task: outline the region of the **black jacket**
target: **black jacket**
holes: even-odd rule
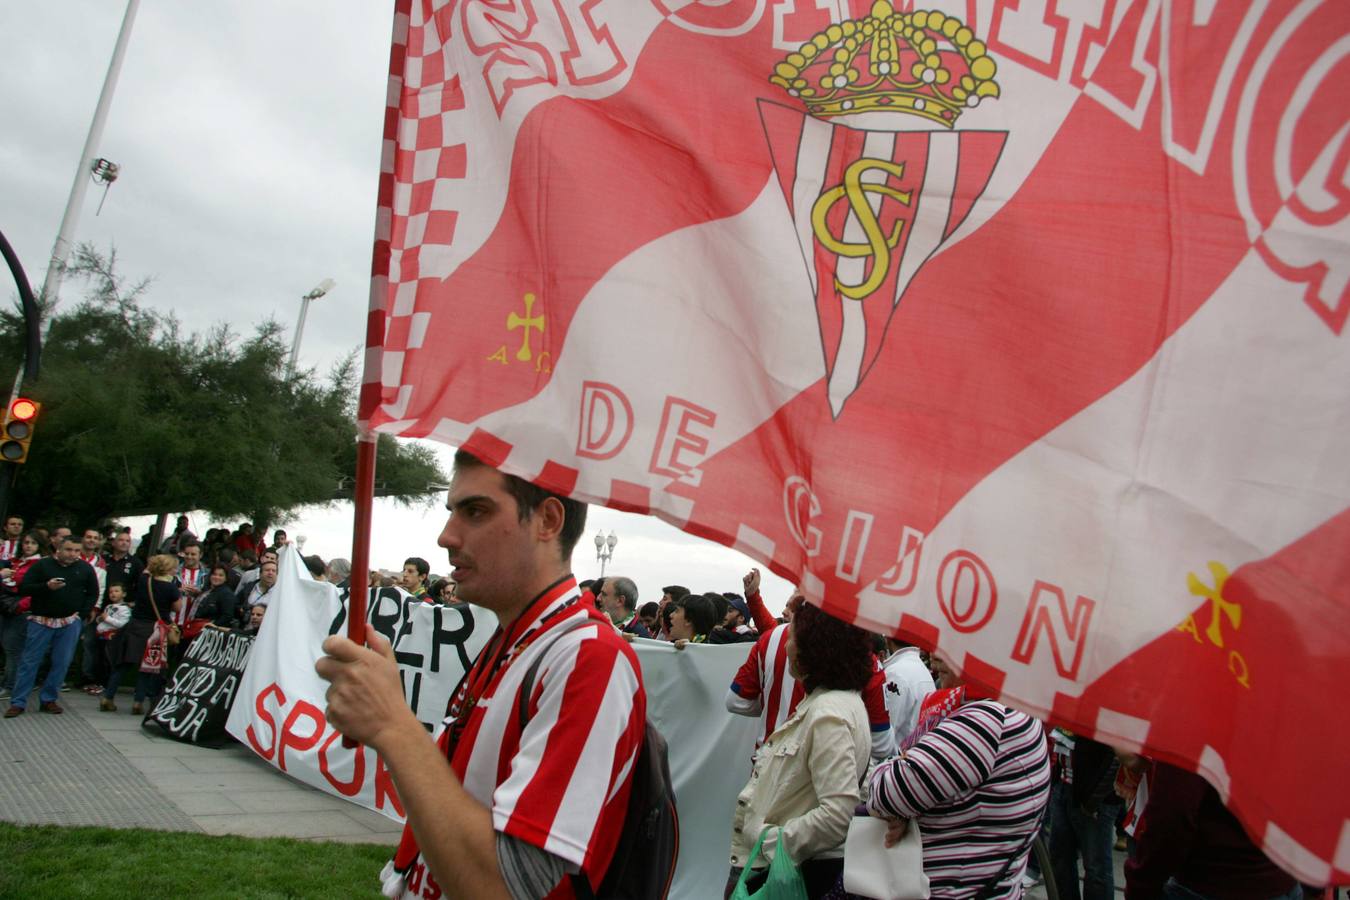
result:
[[[238,627],[240,623],[238,612],[239,601],[235,593],[225,584],[213,588],[200,599],[196,611],[197,618],[210,619],[213,624],[231,628]]]
[[[78,559],[67,565],[61,565],[55,557],[46,557],[39,560],[29,568],[18,588],[18,594],[33,598],[29,612],[37,616],[59,618],[77,614],[86,615],[91,611],[99,598],[97,577],[92,566]],[[46,582],[55,578],[63,579],[66,584],[55,590],[49,590]]]
[[[1108,745],[1079,736],[1075,736],[1071,756],[1073,774],[1072,793],[1073,798],[1080,808],[1094,815],[1100,806],[1119,803],[1114,793],[1114,781],[1119,765],[1114,752]]]
[[[134,583],[141,578],[144,566],[140,559],[133,555],[129,554],[119,560],[110,555],[105,555],[104,559],[106,574],[105,589],[115,584],[122,584],[125,588],[129,599]]]

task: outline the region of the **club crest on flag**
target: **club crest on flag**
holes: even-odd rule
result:
[[[877,358],[894,311],[923,264],[951,239],[989,183],[1007,137],[1007,131],[954,130],[962,113],[1000,95],[996,64],[981,41],[960,20],[938,11],[896,12],[887,0],[877,0],[866,17],[831,24],[777,64],[770,80],[806,109],[760,100],[759,109],[773,164],[791,215],[816,304],[831,410],[836,419]]]

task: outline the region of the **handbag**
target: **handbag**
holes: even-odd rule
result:
[[[747,881],[752,874],[751,864],[759,857],[765,837],[770,833],[768,827],[762,831],[730,896],[730,900],[809,900],[804,879],[782,840],[782,828],[779,827],[777,849],[770,864],[766,879],[763,884],[753,891],[748,888]]]
[[[917,821],[911,821],[903,837],[895,846],[888,848],[883,845],[888,821],[872,816],[855,816],[850,823],[845,843],[843,885],[849,894],[881,900],[927,900],[930,895],[929,880],[923,869],[922,839]]]
[[[163,619],[158,609],[153,593],[153,582],[151,576],[147,573],[147,591],[157,622],[164,628],[164,645],[169,646],[174,646],[180,643],[182,636],[182,631],[178,625]]]
[[[141,673],[152,675],[161,675],[167,664],[166,640],[167,630],[164,621],[156,621],[151,634],[145,645],[139,667]]]

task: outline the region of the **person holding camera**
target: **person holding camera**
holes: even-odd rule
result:
[[[79,539],[66,535],[54,557],[40,559],[28,569],[18,587],[18,593],[29,601],[27,610],[30,614],[23,654],[10,704],[3,717],[14,718],[26,711],[28,695],[34,684],[39,666],[50,649],[51,655],[50,669],[39,694],[40,707],[43,712],[59,714],[65,711],[57,702],[58,693],[74,655],[82,629],[81,621],[93,608],[99,597],[99,582],[93,568],[79,558],[82,544]]]

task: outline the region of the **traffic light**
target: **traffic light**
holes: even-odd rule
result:
[[[14,400],[7,410],[0,439],[0,459],[7,462],[20,463],[26,462],[36,421],[42,405],[28,398],[21,397]]]

